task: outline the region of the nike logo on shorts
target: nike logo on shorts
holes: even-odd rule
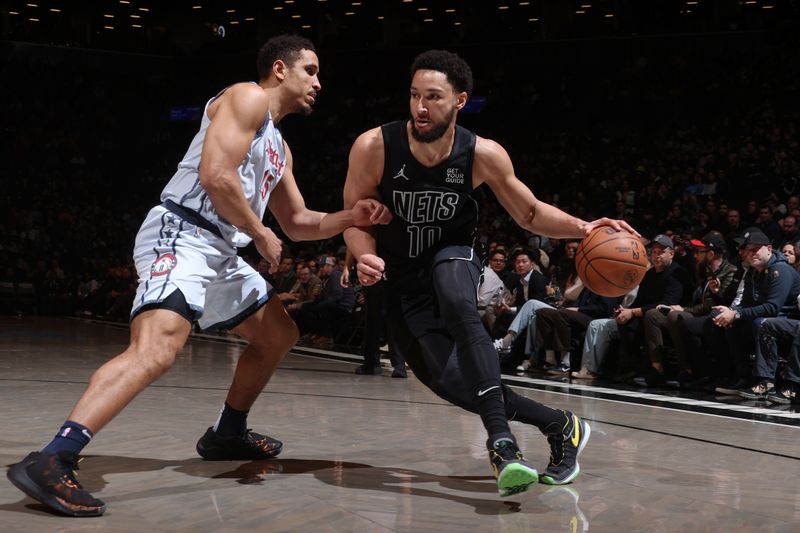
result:
[[[479,390],[476,394],[480,397],[484,395],[488,392],[494,389],[499,388],[499,386],[493,386],[483,390]]]

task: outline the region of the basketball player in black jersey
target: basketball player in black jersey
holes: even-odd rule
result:
[[[587,442],[591,431],[589,425],[571,412],[552,409],[517,394],[501,383],[499,363],[491,340],[482,325],[477,311],[476,294],[481,265],[472,248],[479,210],[471,193],[485,182],[522,228],[556,238],[582,238],[597,226],[605,225],[637,233],[624,222],[604,218],[588,223],[541,201],[515,176],[510,158],[500,145],[456,125],[457,113],[466,103],[472,88],[472,70],[458,55],[433,49],[416,57],[411,70],[410,119],[392,123],[362,133],[351,149],[344,195],[346,208],[365,198],[381,199],[392,211],[393,221],[384,227],[347,229],[344,236],[358,263],[358,276],[362,284],[386,283],[388,314],[387,324],[393,345],[405,358],[417,377],[438,396],[480,415],[489,435],[487,446],[501,497],[523,492],[538,480],[550,484],[570,483],[580,472],[577,458]],[[547,436],[551,449],[551,460],[542,476],[525,461],[507,422],[511,419],[535,425]]]

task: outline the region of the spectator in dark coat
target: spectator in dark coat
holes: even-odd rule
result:
[[[797,311],[797,297],[800,292],[800,274],[786,262],[785,257],[779,252],[773,251],[770,238],[758,230],[746,232],[744,244],[750,268],[746,275],[741,303],[730,306],[718,306],[714,308],[718,314],[713,320],[717,327],[712,330],[712,345],[717,356],[728,355],[728,376],[735,377],[733,384],[724,384],[716,389],[723,393],[754,392],[759,383],[754,386],[750,366],[749,355],[755,348],[758,331],[765,318],[780,316],[795,316]],[[757,393],[765,397],[771,390]]]
[[[618,380],[626,381],[634,377],[642,362],[642,353],[639,348],[644,344],[644,314],[660,305],[671,305],[678,304],[683,300],[684,284],[681,280],[683,276],[687,276],[674,261],[674,241],[665,235],[658,235],[653,239],[650,257],[653,268],[647,271],[640,285],[636,298],[629,308],[618,308],[615,315],[620,337],[620,354]]]

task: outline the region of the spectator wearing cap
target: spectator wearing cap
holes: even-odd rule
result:
[[[672,305],[681,303],[684,293],[685,284],[681,281],[689,276],[674,261],[674,241],[669,237],[660,233],[651,242],[650,260],[653,267],[646,272],[640,284],[636,298],[629,308],[618,308],[615,314],[620,340],[620,356],[617,380],[624,381],[634,377],[641,366],[641,353],[638,348],[644,343],[644,316],[648,311],[656,309],[658,305]]]
[[[765,318],[796,315],[796,302],[800,289],[800,274],[786,262],[785,258],[779,251],[773,251],[770,238],[759,230],[753,229],[745,233],[744,243],[746,258],[751,267],[744,279],[744,289],[741,302],[730,306],[714,306],[718,314],[713,320],[715,326],[712,330],[712,346],[717,355],[728,354],[728,369],[734,381],[730,386],[722,385],[716,391],[764,398],[774,387],[774,376],[753,376],[750,366],[749,354],[756,349],[756,341]]]
[[[711,327],[710,314],[713,306],[722,304],[720,295],[733,281],[737,267],[727,260],[725,241],[720,232],[709,232],[701,240],[693,239],[689,244],[693,247],[698,279],[703,280],[694,292],[691,305],[662,305],[645,313],[645,345],[651,366],[645,374],[636,380],[639,385],[653,386],[666,382],[671,385],[685,386],[696,379],[697,375],[704,372],[695,372],[695,367],[702,366],[701,361],[697,356],[704,333]],[[675,350],[678,364],[678,372],[675,380],[667,380],[664,367],[665,351],[665,338],[670,339]]]

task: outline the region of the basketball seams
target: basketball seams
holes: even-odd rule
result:
[[[593,250],[610,242],[623,239],[629,239],[634,240],[635,238],[629,234],[624,235],[620,235],[612,237],[588,249],[584,249],[582,253],[586,255]]]
[[[626,292],[631,290],[631,288],[624,287],[609,279],[601,272],[595,267],[589,263],[587,269],[588,271],[588,267],[608,284],[612,286],[620,289],[624,289]],[[619,296],[618,294],[614,296]]]
[[[638,267],[647,271],[647,267],[641,263],[623,259],[615,258],[604,256],[601,257],[597,257],[592,260],[592,262],[599,261],[609,261],[633,266]]]

